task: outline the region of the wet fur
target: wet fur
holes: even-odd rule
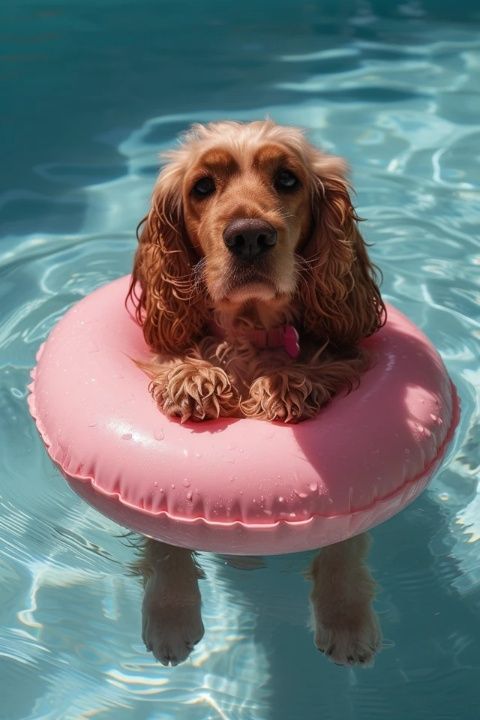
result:
[[[339,391],[353,389],[369,363],[359,341],[376,331],[385,321],[385,310],[350,197],[344,162],[311,146],[299,130],[264,121],[245,124],[226,122],[195,126],[185,136],[179,148],[170,153],[155,185],[150,211],[141,224],[130,292],[146,341],[154,353],[151,362],[143,366],[150,378],[150,389],[161,410],[186,422],[235,415],[294,423],[313,416]],[[375,584],[365,564],[369,541],[366,534],[321,550],[310,567],[312,619],[316,646],[338,664],[369,664],[382,640],[372,605]],[[143,634],[146,646],[164,664],[183,662],[203,634],[198,580],[203,576],[192,552],[147,539],[136,570],[144,577]],[[221,234],[227,222],[242,217],[263,218],[274,226],[281,241],[264,272],[267,286],[236,287],[236,277]],[[301,356],[293,360],[282,350],[257,350],[241,332],[249,327],[268,329],[285,323],[294,325],[300,333]],[[296,198],[280,197],[271,184],[276,160],[294,168],[302,183]],[[191,193],[192,182],[202,173],[213,173],[219,188],[207,202],[195,203]]]
[[[130,291],[148,345],[158,354],[146,369],[151,378],[151,391],[163,412],[189,421],[236,415],[293,422],[314,416],[337,391],[355,387],[368,362],[358,343],[384,324],[385,310],[350,197],[344,162],[311,146],[300,131],[267,121],[244,124],[226,122],[194,127],[185,137],[180,149],[171,152],[155,186],[150,211],[141,226]],[[266,273],[278,292],[271,297],[248,296],[248,286],[243,300],[228,303],[228,282],[233,270],[220,233],[227,222],[242,216],[267,219],[286,239]],[[194,171],[197,176],[212,153],[225,153],[238,161],[235,173],[224,181],[223,188],[202,207],[194,208],[187,181]],[[242,338],[242,327],[269,328],[292,323],[300,333],[302,354],[294,361],[283,352],[259,351]],[[271,168],[276,155],[302,172],[301,197],[293,214],[290,200],[272,191]],[[263,147],[266,154],[264,166],[254,165]],[[223,338],[212,333],[213,320],[223,331]]]

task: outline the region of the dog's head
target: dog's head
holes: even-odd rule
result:
[[[243,124],[224,122],[195,126],[184,138],[180,148],[167,154],[167,161],[155,185],[151,209],[143,224],[133,272],[132,293],[148,344],[155,349],[174,353],[186,349],[207,324],[212,306],[236,313],[248,302],[290,309],[305,331],[340,348],[351,345],[381,326],[384,309],[349,195],[343,160],[323,153],[308,143],[300,130],[266,121]],[[137,281],[141,291],[134,295]]]

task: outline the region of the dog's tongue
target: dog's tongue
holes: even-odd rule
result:
[[[293,358],[297,358],[300,352],[299,337],[298,332],[293,325],[287,325],[284,330],[283,341],[283,346],[288,355]]]

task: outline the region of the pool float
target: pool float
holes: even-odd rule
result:
[[[234,418],[183,424],[160,413],[147,389],[148,379],[133,360],[145,360],[150,356],[141,331],[125,304],[130,278],[126,276],[99,289],[71,308],[55,327],[39,352],[30,387],[29,406],[49,454],[74,490],[95,508],[127,528],[175,545],[230,554],[278,554],[316,548],[346,539],[386,520],[412,501],[425,487],[443,457],[458,420],[459,410],[456,392],[439,355],[419,329],[391,305],[386,326],[364,342],[374,361],[354,392],[339,395],[314,418],[295,425]]]

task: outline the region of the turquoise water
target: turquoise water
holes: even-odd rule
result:
[[[480,39],[480,13],[471,5],[442,2],[294,2],[131,0],[4,0],[0,9],[2,126],[0,278],[0,714],[1,720],[154,720],[378,720],[476,720],[480,715],[480,578],[479,401]],[[371,253],[384,272],[383,294],[416,321],[437,345],[460,392],[463,413],[460,427],[446,462],[426,492],[413,506],[373,532],[372,570],[381,587],[376,604],[386,641],[373,669],[343,669],[330,664],[314,648],[308,627],[307,584],[301,576],[310,554],[268,558],[256,569],[236,568],[213,556],[201,558],[208,577],[202,583],[206,636],[186,665],[164,669],[145,651],[140,638],[141,587],[127,572],[135,553],[116,527],[74,496],[47,459],[25,407],[26,385],[37,347],[67,308],[87,293],[130,269],[136,223],[147,207],[159,151],[174,144],[176,134],[193,121],[224,118],[251,119],[269,115],[280,122],[304,125],[316,143],[349,159]]]

